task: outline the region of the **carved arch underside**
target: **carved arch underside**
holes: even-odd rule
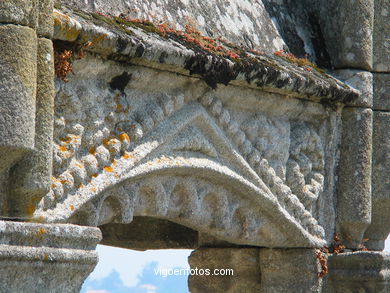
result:
[[[130,223],[134,216],[150,216],[169,220],[201,232],[205,232],[232,243],[272,247],[316,247],[324,245],[324,231],[311,214],[261,155],[230,115],[229,111],[223,108],[221,101],[207,95],[200,101],[196,101],[170,110],[162,104],[161,115],[156,115],[156,110],[140,124],[121,125],[114,131],[138,135],[138,141],[129,143],[128,151],[121,151],[121,145],[115,149],[115,143],[106,142],[107,154],[116,157],[103,159],[99,148],[94,160],[90,154],[76,162],[71,163],[69,167],[53,185],[51,191],[43,200],[34,215],[48,222],[67,222],[95,226],[111,222]],[[91,162],[96,161],[97,167],[92,166]]]

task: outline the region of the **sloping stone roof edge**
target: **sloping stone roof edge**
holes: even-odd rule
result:
[[[252,52],[247,52],[249,58],[244,60],[237,60],[215,55],[206,51],[196,50],[187,47],[176,40],[168,37],[162,37],[159,33],[148,32],[136,27],[130,27],[122,28],[99,19],[106,17],[100,15],[98,19],[92,15],[81,12],[66,11],[67,14],[54,10],[54,35],[53,40],[72,42],[74,48],[98,54],[108,59],[169,71],[189,76],[202,78],[210,87],[215,88],[218,84],[243,86],[281,94],[320,102],[326,105],[345,104],[356,100],[361,93],[326,73],[318,72],[314,69],[304,68],[276,56],[262,55],[257,55]]]

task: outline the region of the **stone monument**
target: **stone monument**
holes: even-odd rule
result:
[[[390,255],[383,252],[384,242],[390,231],[390,0],[255,0],[210,1],[112,0],[1,0],[0,7],[0,293],[45,292],[50,293],[79,292],[82,283],[98,262],[95,248],[98,243],[137,250],[183,248],[194,250],[189,259],[191,268],[233,268],[234,276],[189,276],[189,290],[194,293],[223,292],[269,293],[286,292],[390,292]]]

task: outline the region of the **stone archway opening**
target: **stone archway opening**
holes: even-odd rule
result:
[[[97,249],[99,256],[99,262],[91,276],[84,284],[81,292],[85,293],[105,290],[109,292],[113,290],[148,293],[161,292],[189,292],[187,279],[189,270],[188,257],[198,245],[198,232],[184,226],[166,220],[150,217],[136,216],[130,224],[111,223],[99,226],[102,232],[103,238]],[[136,284],[131,280],[136,279]]]

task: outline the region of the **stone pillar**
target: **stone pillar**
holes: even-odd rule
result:
[[[329,268],[329,282],[330,288],[325,292],[344,293],[352,293],[356,292],[369,293],[385,293],[390,292],[390,254],[388,253],[368,251],[360,251],[362,252],[345,253],[329,256],[328,260]]]
[[[53,293],[74,293],[79,292],[85,279],[93,270],[98,260],[95,250],[96,245],[101,239],[100,229],[93,227],[86,227],[67,224],[43,224],[19,222],[0,221],[0,292],[15,292],[22,293],[26,292]]]
[[[364,233],[371,221],[371,178],[372,144],[372,110],[368,108],[345,107],[343,111],[342,116],[342,137],[339,168],[338,174],[337,207],[337,230],[340,234],[342,243],[348,248],[355,249],[361,247]]]
[[[390,231],[390,152],[390,74],[380,74],[374,73],[374,102],[373,133],[373,142],[372,193],[372,219],[371,224],[367,230],[364,237],[368,240],[365,245],[371,250],[383,250],[386,239]]]
[[[322,278],[317,275],[321,272],[321,266],[317,258],[315,249],[303,249],[299,248],[295,249],[272,249],[264,248],[260,250],[261,287],[260,293],[280,293],[291,292],[298,293],[321,292]]]
[[[192,272],[198,271],[198,275],[191,274],[188,281],[189,287],[191,293],[204,293],[208,292],[219,293],[235,293],[240,292],[251,293],[260,292],[260,277],[259,252],[259,248],[201,248],[192,252],[189,258],[189,262]],[[224,276],[216,275],[215,269],[224,269]],[[222,271],[218,271],[220,275]]]
[[[53,0],[9,0],[0,2],[0,23],[4,23],[0,28],[0,138],[0,212],[1,216],[27,219],[32,215],[38,202],[47,192],[50,186],[52,150],[51,150],[53,126],[54,72],[53,47],[50,39],[53,34]]]

